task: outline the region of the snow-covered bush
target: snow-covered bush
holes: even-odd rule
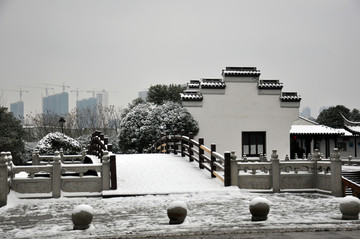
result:
[[[167,131],[171,133],[176,130],[180,131],[180,130],[184,129],[186,135],[191,131],[195,135],[199,132],[198,124],[187,110],[177,103],[172,102],[168,102],[162,105],[158,105],[151,103],[145,103],[139,104],[132,108],[125,116],[120,123],[119,144],[120,151],[123,153],[140,153],[159,138],[161,134],[165,134]]]
[[[55,151],[59,151],[62,147],[64,154],[78,154],[81,150],[81,146],[79,142],[66,135],[59,132],[54,132],[56,133],[50,133],[40,140],[35,148],[35,149],[39,150],[40,154],[44,154],[49,155],[54,154]]]

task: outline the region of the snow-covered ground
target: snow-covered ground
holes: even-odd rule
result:
[[[360,230],[359,220],[351,221],[342,221],[339,206],[340,198],[325,195],[309,193],[297,193],[261,194],[251,193],[240,190],[236,187],[223,187],[221,181],[217,179],[211,179],[207,171],[198,169],[197,164],[188,162],[186,158],[175,156],[151,155],[144,156],[147,160],[128,155],[118,157],[118,193],[122,192],[140,194],[142,190],[152,194],[160,193],[160,195],[151,195],[131,197],[93,198],[28,199],[18,199],[16,193],[11,192],[8,205],[0,209],[0,238],[88,238],[111,237],[141,237],[165,235],[169,236],[188,235],[207,233],[225,235],[230,233],[279,231],[283,232],[290,231],[343,230]],[[94,219],[91,227],[84,231],[72,231],[71,213],[75,207],[82,204],[90,205],[94,210]],[[271,202],[268,220],[260,222],[252,222],[249,210],[250,202],[256,197],[263,197]],[[168,225],[169,220],[167,216],[167,208],[170,203],[179,200],[184,201],[188,208],[188,215],[184,223],[179,225]],[[164,170],[163,161],[170,161],[175,170]],[[135,160],[140,160],[145,168],[136,165]],[[134,175],[138,175],[144,184],[139,183]],[[136,170],[129,165],[137,166]],[[128,182],[125,178],[132,178]]]
[[[170,154],[156,154],[128,155],[116,155],[117,173],[117,190],[112,190],[104,193],[104,195],[132,195],[155,194],[183,193],[186,192],[198,192],[222,190],[224,187],[222,181],[216,178],[211,178],[210,172],[204,170],[200,170],[197,163],[189,163],[187,157],[183,157]]]

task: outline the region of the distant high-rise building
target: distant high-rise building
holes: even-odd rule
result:
[[[43,98],[43,113],[46,114],[50,114],[65,115],[69,113],[69,97],[67,92],[63,92],[61,93],[52,95],[44,97]]]
[[[300,113],[300,117],[301,116],[305,118],[309,118],[311,115],[311,109],[308,107],[304,108]]]
[[[24,102],[22,101],[17,101],[19,102],[11,103],[10,106],[10,112],[12,112],[15,118],[19,119],[19,121],[20,119],[22,123],[23,122],[24,116]]]
[[[76,106],[79,111],[81,111],[87,108],[92,108],[96,106],[97,104],[97,98],[87,98],[89,99],[85,99],[76,101]]]
[[[138,97],[143,99],[145,102],[147,100],[148,90],[146,90],[138,92]]]
[[[104,90],[102,90],[101,95],[101,101],[98,101],[99,103],[101,102],[101,105],[104,107],[108,107],[108,92]]]

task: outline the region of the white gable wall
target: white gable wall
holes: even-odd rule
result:
[[[260,95],[257,85],[258,77],[223,77],[226,84],[225,95],[203,94],[203,98],[202,107],[186,107],[193,116],[199,123],[200,131],[197,138],[202,137],[205,141],[205,145],[209,146],[214,142],[217,146],[217,152],[221,153],[234,150],[239,157],[243,154],[242,149],[242,132],[251,131],[262,131],[266,132],[266,153],[269,159],[273,149],[278,150],[279,157],[282,158],[290,154],[290,139],[289,134],[292,123],[298,119],[299,107],[291,108],[281,108],[280,94],[272,95]]]

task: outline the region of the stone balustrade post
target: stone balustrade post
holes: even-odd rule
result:
[[[8,162],[7,153],[5,152],[1,152],[0,155],[0,207],[5,206],[7,203],[7,199],[9,190],[8,181]]]
[[[60,154],[61,162],[64,163],[64,152],[63,148],[60,148],[59,152]]]
[[[239,172],[237,158],[237,154],[236,156],[235,151],[231,151],[230,156],[230,168],[231,186],[238,186],[238,178]]]
[[[331,164],[331,187],[332,195],[337,197],[341,197],[343,196],[342,187],[342,162],[340,156],[339,150],[336,148],[334,148],[333,152],[330,158]]]
[[[110,190],[110,159],[109,152],[105,150],[102,159],[102,190]]]
[[[272,153],[271,157],[272,167],[272,180],[273,192],[280,192],[280,164],[279,159],[277,154],[277,150],[273,150]]]
[[[87,153],[85,148],[83,148],[83,150],[81,152],[81,163],[85,163],[84,162],[86,156],[86,152]]]
[[[321,160],[320,156],[321,156],[318,149],[315,149],[313,154],[312,155],[311,160],[313,163],[313,172],[312,170],[313,178],[313,186],[314,188],[318,188],[317,181],[318,183],[317,176],[317,161],[320,161]]]
[[[52,182],[52,194],[53,198],[59,198],[61,195],[61,170],[62,172],[61,159],[62,159],[59,151],[56,151],[54,156],[53,159],[53,163]]]
[[[33,151],[32,158],[32,165],[40,165],[40,159],[39,150],[34,149],[36,150]]]

